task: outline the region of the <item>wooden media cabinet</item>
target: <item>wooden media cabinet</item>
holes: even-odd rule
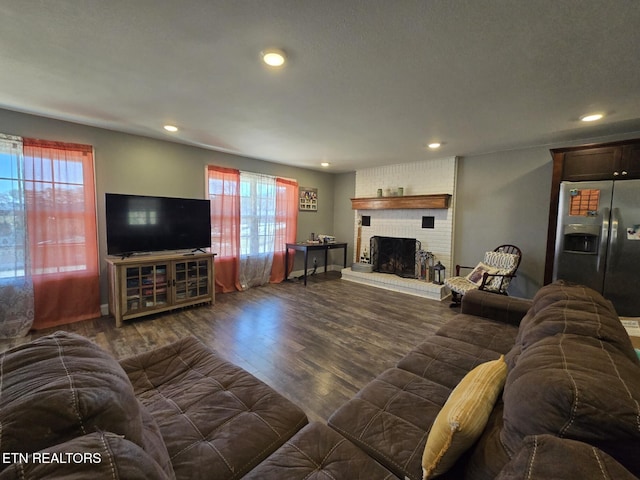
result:
[[[214,253],[194,253],[188,254],[143,255],[124,258],[114,257],[107,257],[109,285],[109,313],[115,317],[117,327],[121,326],[123,321],[161,312],[198,304],[215,302],[214,275]]]

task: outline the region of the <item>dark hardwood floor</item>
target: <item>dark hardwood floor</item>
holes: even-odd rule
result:
[[[449,304],[389,291],[341,280],[338,271],[311,276],[306,289],[299,280],[269,285],[241,292],[217,295],[215,305],[190,308],[127,322],[119,329],[111,316],[32,333],[23,339],[0,341],[0,352],[59,329],[83,334],[119,359],[166,344],[188,335],[194,335],[223,357],[247,370],[277,390],[305,410],[310,420],[324,421],[342,404],[382,371],[395,365],[400,358],[457,312],[449,308]]]

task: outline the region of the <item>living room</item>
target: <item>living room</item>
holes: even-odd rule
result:
[[[0,100],[0,133],[88,145],[94,148],[97,223],[100,270],[100,302],[104,316],[69,328],[109,347],[118,358],[134,355],[193,333],[217,348],[235,362],[299,404],[306,403],[309,419],[323,421],[366,383],[459,312],[444,303],[350,285],[341,291],[339,273],[314,278],[307,289],[298,282],[234,294],[220,294],[215,305],[134,321],[119,332],[112,317],[107,315],[108,293],[105,193],[114,193],[192,198],[205,198],[206,166],[213,165],[297,180],[298,186],[318,189],[318,211],[299,211],[296,241],[308,240],[312,232],[334,236],[339,241],[347,242],[347,263],[356,261],[356,216],[350,200],[362,194],[376,196],[375,190],[358,191],[358,175],[375,168],[409,165],[440,174],[437,164],[446,160],[455,163],[450,250],[440,256],[447,266],[446,276],[453,276],[455,264],[475,265],[486,252],[502,244],[516,244],[523,252],[522,262],[509,290],[510,297],[532,299],[545,283],[548,221],[550,216],[553,164],[549,149],[612,142],[640,138],[637,92],[622,81],[616,98],[602,98],[607,89],[601,86],[598,98],[577,100],[559,112],[551,109],[573,90],[587,89],[588,81],[553,89],[548,103],[538,105],[533,83],[502,97],[486,85],[474,87],[471,79],[477,70],[458,75],[457,85],[467,84],[467,95],[484,99],[469,107],[457,108],[459,116],[438,135],[444,141],[438,151],[425,148],[436,119],[425,116],[421,127],[411,125],[402,112],[389,112],[388,123],[413,133],[412,154],[391,149],[359,158],[359,163],[348,163],[350,152],[331,149],[332,137],[340,144],[345,136],[362,136],[367,141],[395,144],[393,129],[381,136],[377,122],[371,121],[376,134],[366,135],[367,126],[359,125],[355,134],[341,135],[349,126],[336,106],[326,113],[317,102],[312,105],[320,112],[318,124],[335,123],[334,137],[318,135],[307,142],[310,152],[298,160],[285,157],[286,147],[275,153],[267,132],[278,131],[279,138],[288,136],[279,129],[284,124],[303,141],[311,135],[292,121],[270,121],[264,111],[257,111],[262,127],[247,127],[255,136],[244,141],[252,148],[236,149],[218,138],[223,135],[194,124],[195,139],[160,131],[165,118],[156,118],[157,129],[145,120],[132,119],[130,129],[116,127],[118,116],[91,104],[91,99],[54,102],[45,82],[40,94],[41,109],[13,100],[11,89],[5,89]],[[272,331],[296,329],[294,313],[283,314],[275,307],[261,312],[255,305],[265,301],[264,292],[274,292],[279,286],[282,297],[272,296],[312,326],[312,319],[323,315],[313,309],[334,308],[335,315],[351,316],[358,301],[369,302],[389,294],[389,307],[377,308],[370,303],[355,314],[354,322],[314,332],[318,338],[287,337],[289,342],[283,350],[291,362],[264,354],[273,343]],[[505,129],[503,105],[517,103],[516,113],[530,112],[546,130],[531,134],[511,116],[506,122],[513,128]],[[627,62],[622,70],[637,67],[636,55],[615,48],[615,39],[597,52],[610,54],[607,65]],[[582,124],[577,117],[595,110],[607,111],[603,123]],[[286,100],[290,98],[278,80],[288,73],[286,69],[264,75]],[[260,331],[251,315],[259,311],[267,317],[282,315],[283,325],[266,322]],[[507,131],[492,138],[493,143],[471,145],[462,143],[492,131]],[[472,124],[461,115],[470,110],[477,111],[479,103],[488,117]],[[537,83],[551,75],[543,64],[532,67]],[[343,265],[341,252],[331,252],[328,264],[337,269]],[[329,332],[353,342],[330,347]],[[590,63],[583,59],[584,71],[573,69],[564,80],[588,72]],[[314,351],[310,345],[322,337],[325,352]],[[404,195],[429,193],[415,184]],[[497,32],[491,36],[496,49],[505,39]],[[390,182],[380,184],[380,189],[408,186]],[[310,354],[305,360],[294,357],[305,347]],[[370,332],[362,329],[368,319],[376,319]],[[523,91],[531,91],[531,101],[519,101]],[[297,255],[293,271],[302,271],[301,257]],[[203,327],[219,314],[219,326]],[[465,16],[458,27],[471,26],[472,19]],[[396,345],[391,337],[394,322],[398,324]],[[341,301],[340,308],[324,296],[333,295]],[[210,117],[225,114],[210,105]],[[253,153],[263,143],[269,155]],[[568,49],[575,54],[589,50],[581,46]],[[533,54],[521,54],[527,62],[536,63]],[[232,313],[238,322],[235,329],[228,326]],[[295,294],[306,300],[296,310]],[[367,105],[363,116],[373,118],[371,106]],[[458,97],[442,94],[454,106]],[[232,118],[237,112],[230,107],[225,113]],[[131,111],[143,108],[143,102],[130,107]],[[320,167],[321,159],[330,162],[329,167]],[[314,378],[313,367],[319,365],[319,374]],[[436,320],[424,320],[424,311]],[[177,96],[190,95],[168,89]],[[373,351],[381,356],[371,362]],[[610,13],[620,25],[624,21]],[[638,35],[635,29],[624,33]],[[282,366],[282,372],[269,376]],[[290,60],[295,67],[296,54]]]
[[[297,241],[307,240],[311,232],[330,234],[348,243],[348,258],[355,261],[354,216],[350,199],[355,196],[355,172],[337,173],[301,168],[139,136],[133,135],[7,110],[0,110],[0,131],[18,135],[88,144],[96,149],[95,161],[98,225],[101,266],[101,303],[106,306],[108,297],[105,257],[106,246],[104,193],[119,193],[195,198],[204,198],[205,168],[209,164],[232,167],[248,171],[297,179],[299,185],[316,187],[320,198],[317,212],[299,212]],[[630,139],[639,136],[634,133],[622,133],[541,146],[458,158],[453,252],[454,264],[475,265],[486,251],[506,243],[517,245],[523,250],[523,259],[511,291],[512,295],[530,298],[543,284],[552,169],[550,148]],[[340,265],[342,261],[337,258],[329,265]],[[425,170],[429,168],[429,159],[423,161]],[[302,269],[299,257],[296,270]],[[463,232],[477,232],[470,236]]]
[[[458,157],[454,200],[456,208],[448,275],[452,274],[452,264],[476,264],[485,251],[505,243],[518,245],[524,253],[518,276],[511,286],[513,295],[529,297],[543,284],[546,234],[550,202],[552,165],[549,148],[606,142],[638,137],[639,125],[626,111],[633,102],[625,80],[613,72],[598,72],[604,79],[588,83],[608,84],[609,96],[616,83],[620,83],[619,97],[624,105],[601,105],[598,99],[576,99],[571,117],[558,121],[553,128],[553,134],[536,132],[537,140],[524,134],[528,127],[498,124],[499,119],[483,121],[464,134],[451,124],[447,133],[440,133],[442,145],[437,151],[422,147],[429,141],[423,134],[422,144],[413,145],[410,155],[395,154],[380,144],[381,154],[367,158],[346,153],[360,159],[357,166],[343,165],[344,160],[320,154],[313,161],[313,152],[304,152],[297,161],[284,160],[292,155],[283,151],[281,156],[270,154],[274,161],[263,161],[265,154],[254,156],[231,152],[233,148],[208,148],[206,135],[195,131],[174,135],[147,126],[135,127],[149,133],[143,136],[117,132],[117,126],[107,129],[93,128],[87,125],[98,125],[89,112],[77,111],[70,105],[66,114],[73,122],[52,119],[65,117],[65,113],[45,108],[41,117],[23,112],[37,113],[35,90],[27,91],[24,99],[20,100],[6,88],[1,104],[7,108],[0,116],[0,133],[92,145],[95,150],[96,189],[101,270],[105,269],[106,242],[104,212],[104,196],[107,192],[201,198],[205,195],[203,173],[205,165],[228,166],[242,170],[297,179],[299,186],[317,187],[320,197],[318,212],[300,212],[297,240],[307,240],[311,232],[331,234],[341,241],[349,242],[347,259],[355,259],[353,212],[349,199],[355,195],[355,171],[373,166],[425,162],[425,170],[429,170],[429,160]],[[607,55],[607,62],[614,65],[617,57],[628,68],[628,57],[610,34],[605,39],[581,39],[593,45],[592,55]],[[434,5],[433,15],[440,14],[442,19],[458,14],[462,23],[473,16],[507,18],[515,13],[493,7],[484,13]],[[278,72],[261,72],[256,81],[266,81],[265,88],[291,88],[286,72],[301,68],[293,59],[292,64]],[[614,114],[599,122],[583,123],[576,119],[590,109],[615,110]],[[630,34],[623,28],[629,16],[609,11],[611,21],[620,24],[615,35],[628,40]],[[556,104],[567,85],[550,85],[548,107]],[[491,97],[477,95],[474,104],[485,108],[488,114],[497,109]],[[495,143],[469,144],[476,135],[487,138],[490,132],[498,134]],[[535,67],[519,65],[533,77],[526,84],[544,76]],[[31,25],[18,18],[15,35],[23,35]],[[581,46],[565,45],[563,55],[590,50]],[[469,71],[483,72],[490,85],[493,77],[474,63],[469,63]],[[104,273],[101,277],[101,300],[106,305],[106,281]],[[592,11],[584,11],[585,18],[602,18],[596,5]],[[401,128],[413,132],[414,128],[403,121],[395,136],[405,135]],[[574,75],[571,79],[577,90],[588,87],[582,85]],[[27,67],[26,58],[15,65],[18,71]],[[318,165],[323,158],[333,164],[325,169]],[[467,39],[478,33],[479,26],[473,25]],[[272,149],[275,142],[265,138],[260,141]],[[379,141],[366,134],[364,138],[378,146]],[[465,100],[473,100],[473,89],[465,94]],[[275,118],[264,126],[273,130]],[[453,22],[451,28],[462,29],[463,25]],[[74,94],[61,87],[60,95]],[[365,25],[354,25],[354,35]],[[559,61],[549,57],[547,67]],[[497,56],[491,63],[508,61]],[[577,35],[585,26],[575,26]],[[401,186],[380,184],[381,188]],[[273,35],[270,29],[260,35]],[[544,125],[549,114],[540,119]],[[61,44],[70,40],[61,36]],[[528,41],[528,34],[518,41]],[[566,6],[555,6],[565,12]],[[480,243],[476,232],[482,232]],[[411,194],[425,193],[416,189]],[[509,50],[502,55],[516,54]],[[514,10],[529,8],[521,5]],[[337,11],[326,15],[341,15]],[[371,22],[377,17],[371,12]],[[538,24],[539,29],[550,27]],[[253,136],[258,134],[252,126]]]

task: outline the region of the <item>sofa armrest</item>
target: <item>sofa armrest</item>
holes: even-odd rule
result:
[[[518,326],[521,320],[532,305],[532,300],[515,297],[511,297],[481,290],[472,290],[464,294],[462,301],[461,313],[465,314],[478,316]]]

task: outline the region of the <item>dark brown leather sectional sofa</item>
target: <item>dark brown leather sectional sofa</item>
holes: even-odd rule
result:
[[[82,336],[60,332],[5,352],[0,359],[0,480],[17,478],[224,479],[410,479],[422,479],[421,457],[433,422],[455,386],[474,367],[504,355],[508,368],[506,383],[481,437],[442,478],[499,479],[631,479],[640,474],[640,362],[611,304],[589,288],[558,283],[542,288],[532,301],[473,291],[464,296],[462,313],[380,375],[332,415],[327,424],[309,423],[303,411],[247,372],[215,355],[193,337],[118,362]]]

